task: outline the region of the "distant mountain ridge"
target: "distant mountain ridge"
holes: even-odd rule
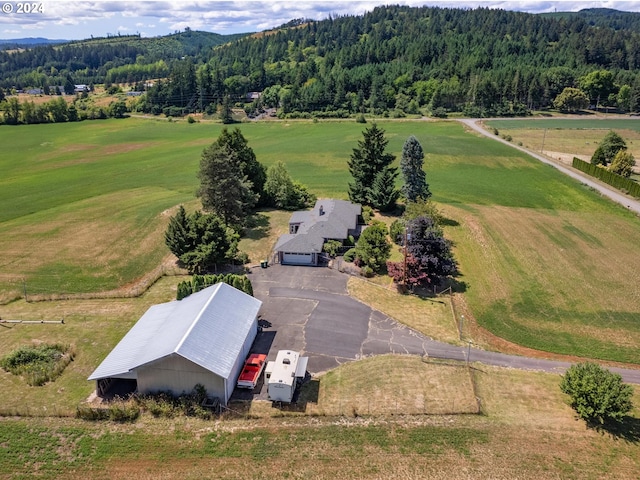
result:
[[[61,39],[51,39],[40,37],[25,37],[27,38],[5,39],[0,39],[0,45],[2,48],[6,48],[6,46],[15,47],[31,47],[40,45],[44,45],[59,44],[67,43],[71,40]]]
[[[593,26],[609,28],[616,30],[628,30],[640,32],[640,12],[629,12],[606,8],[588,8],[575,12],[559,12],[540,14],[541,16],[551,18],[566,18],[575,17],[584,20],[588,25]]]

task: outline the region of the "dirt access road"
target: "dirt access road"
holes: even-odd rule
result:
[[[458,121],[474,131],[521,151],[546,164],[553,166],[563,173],[597,190],[603,195],[620,204],[640,215],[640,201],[623,194],[617,190],[603,183],[599,182],[595,179],[577,170],[563,165],[544,156],[533,152],[523,147],[514,144],[505,140],[484,128],[480,123],[481,119],[459,119]]]

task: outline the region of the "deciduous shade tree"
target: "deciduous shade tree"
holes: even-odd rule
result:
[[[632,408],[632,400],[633,391],[630,386],[623,383],[620,375],[612,372],[592,362],[586,362],[572,365],[563,376],[561,384],[561,390],[570,396],[572,408],[576,411],[579,417],[591,424],[603,424],[609,421],[620,422]]]
[[[207,272],[217,264],[232,261],[238,253],[237,248],[239,237],[232,229],[228,228],[218,216],[213,214],[207,214],[197,211],[188,216],[182,205],[175,216],[170,219],[165,235],[165,242],[171,251],[187,269],[191,274]]]
[[[579,80],[579,85],[582,91],[586,92],[592,103],[597,106],[601,103],[607,103],[608,99],[610,95],[617,92],[617,88],[614,82],[614,75],[611,71],[605,70],[597,70],[589,73]]]
[[[598,146],[591,159],[591,163],[595,165],[607,165],[611,163],[619,151],[628,149],[626,143],[622,137],[614,131],[610,131],[605,136]]]
[[[624,177],[630,177],[633,171],[633,166],[635,166],[636,162],[632,154],[625,150],[620,150],[616,155],[609,166],[608,170]]]
[[[567,87],[554,99],[553,103],[554,107],[563,112],[575,112],[587,108],[589,105],[589,98],[582,90],[571,87]]]
[[[244,225],[245,220],[257,201],[257,196],[252,189],[253,185],[243,173],[238,153],[229,145],[221,145],[216,142],[203,150],[199,172],[200,186],[198,193],[204,209],[221,217],[227,225],[237,227]]]
[[[369,268],[375,272],[379,272],[389,258],[391,250],[391,245],[388,240],[387,236],[388,230],[385,224],[379,221],[375,221],[363,231],[356,245],[356,261],[358,265]]]
[[[412,135],[404,142],[400,163],[400,167],[404,182],[402,190],[405,197],[408,202],[413,202],[420,198],[425,199],[429,198],[431,194],[429,187],[426,181],[426,175],[423,168],[424,154],[422,147],[416,137]]]
[[[457,264],[451,251],[451,242],[445,238],[442,230],[432,218],[423,215],[408,221],[406,225],[407,230],[406,237],[407,273],[404,272],[404,262],[393,263],[388,261],[387,267],[390,274],[396,282],[401,282],[406,278],[408,284],[413,285],[440,284],[445,278],[457,274]]]
[[[264,186],[265,204],[287,210],[292,210],[304,208],[313,204],[316,199],[315,195],[309,192],[305,186],[292,180],[283,162],[278,161],[267,169],[266,180]]]
[[[1,106],[4,113],[4,122],[8,125],[18,125],[20,118],[20,111],[23,109],[17,97],[9,97]]]
[[[393,155],[385,152],[388,141],[385,137],[384,132],[374,124],[363,132],[363,139],[358,141],[358,147],[354,148],[348,163],[349,171],[353,178],[353,182],[349,184],[349,197],[351,201],[365,205],[374,205],[371,198],[373,185],[377,175],[392,164],[395,158]]]

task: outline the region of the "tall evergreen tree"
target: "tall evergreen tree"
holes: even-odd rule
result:
[[[358,141],[358,147],[354,148],[348,164],[349,170],[354,180],[353,183],[349,183],[349,197],[351,201],[362,204],[373,206],[372,195],[372,190],[374,182],[379,173],[392,164],[395,159],[394,155],[384,152],[389,140],[385,139],[384,131],[374,124],[363,132],[363,140]]]
[[[396,179],[398,175],[397,169],[392,167],[386,166],[375,177],[370,193],[370,199],[371,205],[381,211],[386,212],[393,210],[396,206],[396,202],[400,196],[400,192],[396,187]]]
[[[204,209],[220,216],[227,225],[238,227],[243,225],[246,217],[255,205],[258,197],[252,190],[252,184],[242,172],[237,152],[231,149],[229,145],[221,145],[216,142],[203,150],[200,164],[199,176],[201,184],[197,194],[201,199]]]
[[[223,124],[230,124],[234,122],[232,115],[231,103],[231,99],[229,95],[225,95],[223,99],[222,103],[219,107],[219,115],[221,120]]]
[[[233,244],[232,237],[229,233],[221,218],[214,214],[204,214],[197,210],[194,214],[189,216],[189,235],[191,246],[190,250],[182,254],[179,258],[181,262],[185,265],[190,273],[203,273],[208,271],[214,267],[217,263],[225,262],[232,259],[237,252]]]
[[[179,258],[183,254],[187,252],[190,248],[188,218],[184,206],[181,204],[176,215],[170,218],[169,224],[165,233],[165,242],[171,252]]]
[[[248,142],[238,127],[231,132],[226,128],[224,128],[218,138],[216,143],[222,147],[226,146],[236,153],[240,166],[241,173],[252,183],[252,191],[258,195],[258,204],[263,205],[265,200],[263,191],[266,178],[266,169],[261,163],[257,161],[256,156],[252,148],[248,146]]]
[[[182,205],[176,214],[171,218],[165,234],[165,242],[171,251],[187,269],[191,273],[201,273],[209,271],[215,264],[229,261],[235,258],[237,254],[237,234],[227,227],[219,216],[212,214],[205,214],[199,210],[188,216]]]
[[[423,163],[424,155],[422,147],[416,137],[412,135],[404,142],[400,164],[404,182],[403,189],[403,194],[408,202],[414,202],[419,199],[428,199],[431,195],[423,167]]]

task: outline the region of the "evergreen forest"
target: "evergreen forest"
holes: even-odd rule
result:
[[[165,37],[142,39],[137,36],[90,40],[55,46],[41,46],[18,51],[0,51],[0,87],[8,94],[11,90],[66,84],[116,84],[144,92],[132,108],[145,113],[215,113],[224,105],[242,106],[250,116],[272,108],[282,117],[345,117],[360,114],[401,116],[415,114],[445,116],[456,111],[468,116],[504,116],[527,115],[533,110],[556,108],[573,111],[588,107],[614,109],[621,112],[640,112],[640,14],[603,9],[540,15],[485,8],[470,9],[429,7],[383,6],[359,16],[343,16],[317,21],[299,18],[271,31],[230,37],[188,30]]]

